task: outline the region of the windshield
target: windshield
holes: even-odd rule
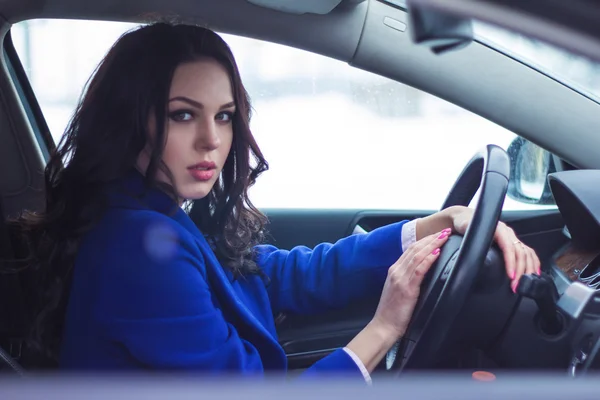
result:
[[[474,31],[476,40],[493,48],[528,65],[600,103],[600,65],[588,59],[565,51],[534,39],[493,26],[479,22],[474,22]]]

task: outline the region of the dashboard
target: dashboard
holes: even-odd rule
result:
[[[573,282],[580,282],[597,290],[600,285],[600,250],[581,249],[570,243],[558,250],[552,261],[553,266],[555,272],[554,276],[557,287],[561,293]]]
[[[478,347],[491,362],[489,367],[496,372],[502,370],[552,371],[573,377],[578,377],[600,372],[600,187],[600,170],[574,170],[552,173],[548,178],[551,190],[561,216],[559,223],[552,228],[553,235],[546,235],[543,222],[537,226],[536,248],[547,251],[543,257],[543,273],[539,276],[526,275],[522,277],[517,289],[519,296],[515,302],[501,296],[502,291],[495,291],[489,284],[480,297],[473,298],[461,324],[470,328],[459,332],[462,337],[468,336],[470,330],[476,330],[473,336],[486,336],[484,327],[494,321],[503,319],[502,313],[511,307],[508,319],[492,340]],[[562,234],[557,227],[563,224]]]
[[[543,341],[559,343],[557,356],[567,362],[567,373],[573,377],[585,375],[595,370],[600,370],[600,290],[600,215],[600,174],[600,170],[574,170],[554,173],[549,176],[549,182],[554,198],[565,223],[564,233],[570,241],[553,255],[548,271],[556,288],[556,295],[554,309],[561,321],[562,329],[554,335],[541,335]]]
[[[556,257],[554,260],[554,265],[571,281],[575,281],[581,278],[586,278],[594,276],[599,272],[598,270],[600,259],[600,250],[584,250],[578,249],[571,244],[558,251]]]
[[[563,293],[572,282],[578,282],[592,289],[598,289],[600,285],[600,191],[597,184],[600,179],[600,170],[574,170],[554,173],[549,175],[549,183],[556,203],[565,223],[564,234],[569,240],[567,244],[558,250],[552,258],[551,272],[554,272],[555,283],[559,292]]]

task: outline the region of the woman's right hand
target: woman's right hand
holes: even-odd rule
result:
[[[411,319],[420,292],[420,288],[424,277],[440,254],[441,248],[446,242],[451,233],[451,229],[446,229],[433,235],[424,238],[412,244],[389,269],[387,278],[384,285],[379,304],[372,322],[393,335],[398,339],[404,334]]]
[[[424,277],[432,265],[439,256],[441,248],[447,241],[451,233],[451,229],[446,229],[436,234],[426,237],[412,244],[389,269],[388,274],[374,318],[347,346],[361,361],[369,373],[373,371],[388,351],[400,338],[405,333],[412,316],[420,291],[420,287]]]

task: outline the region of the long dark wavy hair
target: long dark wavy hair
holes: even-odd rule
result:
[[[157,186],[156,176],[159,169],[170,175],[161,159],[166,139],[167,106],[170,87],[174,71],[180,64],[207,57],[214,59],[226,68],[231,80],[236,110],[233,120],[233,140],[231,149],[219,179],[208,196],[195,202],[193,209],[194,218],[202,232],[210,238],[214,250],[224,267],[230,269],[236,277],[261,273],[253,258],[253,247],[263,241],[266,218],[253,206],[248,197],[248,189],[268,166],[249,128],[251,106],[232,53],[220,36],[210,30],[196,26],[161,22],[142,26],[123,35],[108,52],[86,85],[78,105],[62,139],[50,159],[45,170],[45,208],[39,212],[24,212],[11,222],[21,235],[29,256],[23,271],[30,316],[29,348],[36,354],[28,363],[35,367],[56,367],[62,334],[74,262],[82,236],[95,226],[107,206],[104,193],[108,185],[127,174],[135,166],[138,156],[149,140],[149,120],[156,122],[149,166],[145,175],[145,183],[149,188]],[[176,200],[174,188],[170,186],[165,189]]]

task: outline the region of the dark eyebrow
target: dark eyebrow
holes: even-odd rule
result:
[[[178,96],[170,99],[169,102],[178,101],[186,102],[187,103],[197,108],[202,109],[204,108],[204,105],[198,102],[187,97],[182,96]],[[223,105],[219,108],[220,110],[227,109],[235,107],[235,102],[232,101]]]

